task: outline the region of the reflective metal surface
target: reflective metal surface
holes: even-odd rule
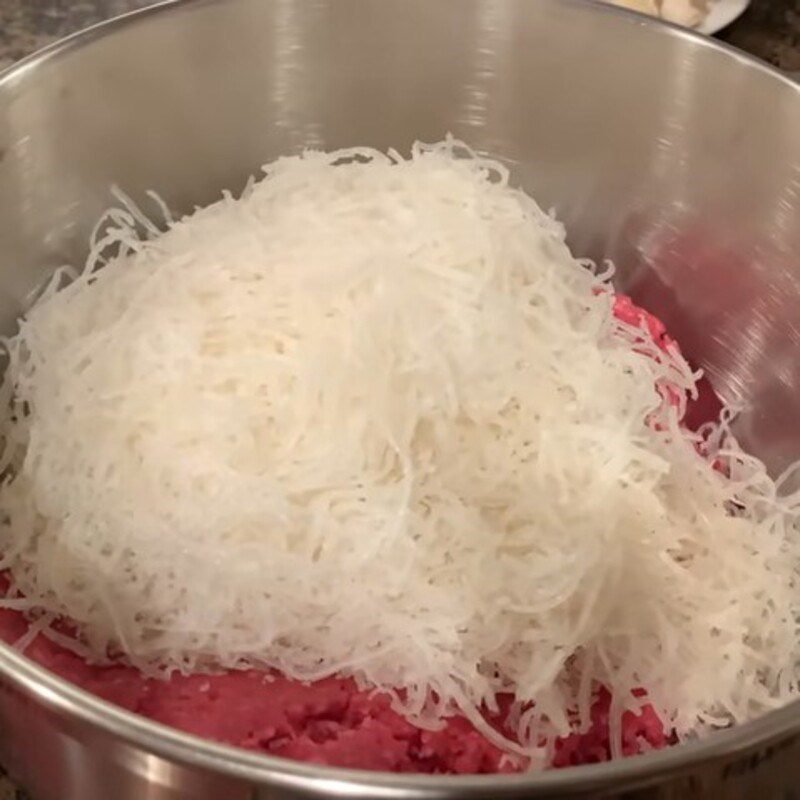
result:
[[[777,470],[800,451],[800,88],[747,58],[700,37],[595,4],[548,0],[198,0],[172,3],[99,28],[34,57],[0,78],[0,323],[9,328],[27,293],[54,265],[83,261],[89,229],[109,200],[109,186],[116,182],[136,197],[156,188],[176,211],[209,201],[224,187],[237,188],[258,165],[284,152],[357,144],[405,148],[416,138],[435,140],[450,132],[510,162],[519,181],[567,223],[576,253],[617,261],[620,285],[664,319],[691,358],[706,368],[718,390],[745,403],[740,434]],[[285,762],[203,742],[114,709],[53,678],[10,650],[0,646],[0,759],[32,789],[37,800],[177,799],[268,800],[305,797],[432,798],[774,798],[797,798],[800,784],[800,705],[791,706],[754,723],[701,742],[622,762],[530,776],[456,779],[350,773]]]

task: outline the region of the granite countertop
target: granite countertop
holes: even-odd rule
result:
[[[0,69],[56,39],[110,17],[149,5],[153,0],[0,0]],[[767,61],[780,68],[792,72],[800,72],[800,0],[753,0],[749,9],[737,22],[720,34],[720,38]],[[25,793],[0,776],[0,800],[27,800]]]

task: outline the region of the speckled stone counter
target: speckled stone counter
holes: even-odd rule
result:
[[[6,67],[15,61],[57,39],[111,17],[152,4],[153,0],[0,0],[0,68]]]
[[[800,0],[754,0],[749,9],[738,21],[720,34],[720,38],[785,70],[792,72],[800,72]]]
[[[8,66],[18,59],[51,42],[70,33],[113,16],[149,5],[152,0],[0,0],[0,69]],[[738,21],[720,35],[722,39],[787,71],[800,72],[800,0],[753,0],[749,9]],[[21,789],[16,788],[0,774],[0,800],[30,800]]]

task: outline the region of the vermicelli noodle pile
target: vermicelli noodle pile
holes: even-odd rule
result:
[[[264,668],[304,682],[340,675],[391,694],[393,706],[416,725],[432,730],[459,713],[499,748],[541,763],[551,759],[557,739],[590,726],[592,704],[600,690],[610,693],[611,751],[621,753],[621,714],[647,703],[679,738],[749,719],[797,696],[799,494],[784,494],[759,461],[742,452],[728,431],[731,414],[693,434],[680,423],[697,378],[673,344],[634,314],[616,316],[610,269],[601,273],[569,254],[563,227],[508,181],[506,168],[451,141],[414,147],[409,159],[364,148],[278,159],[237,199],[230,195],[159,232],[129,203],[109,212],[98,227],[86,269],[76,277],[60,272],[7,341],[5,457],[12,468],[1,494],[0,550],[11,586],[0,606],[26,612],[48,636],[69,640],[53,623],[66,618],[78,627],[72,647],[93,662],[120,656],[148,674]],[[503,724],[489,725],[500,697],[510,698]]]

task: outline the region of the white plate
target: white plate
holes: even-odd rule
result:
[[[712,5],[711,10],[707,18],[698,28],[699,32],[709,35],[715,34],[725,28],[742,15],[750,4],[750,0],[716,0]]]

